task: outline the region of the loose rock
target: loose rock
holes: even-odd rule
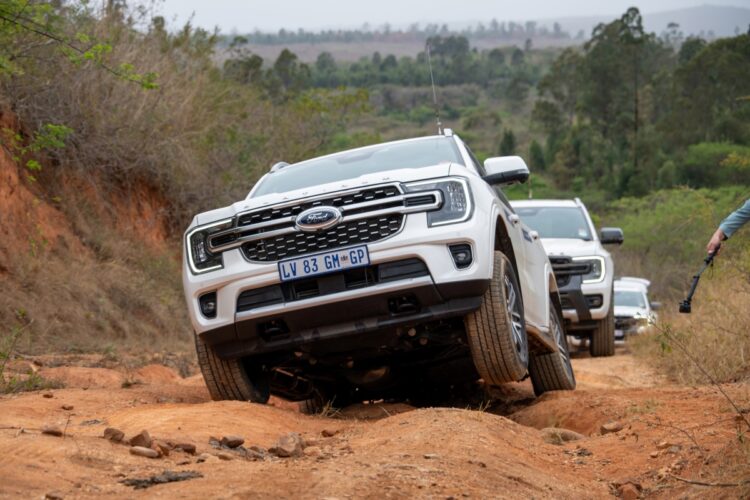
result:
[[[150,448],[145,447],[141,446],[132,446],[130,449],[130,453],[134,455],[154,459],[160,456],[159,452]]]
[[[63,500],[64,498],[63,494],[59,492],[49,492],[45,494],[45,500]]]
[[[223,446],[230,448],[236,448],[244,444],[244,438],[234,435],[230,435],[228,436],[224,436],[219,443]]]
[[[155,485],[204,477],[201,473],[193,471],[185,471],[175,472],[167,470],[161,474],[149,477],[150,478],[135,478],[125,479],[120,482],[135,489],[144,489]]]
[[[44,434],[59,437],[63,436],[63,431],[58,426],[50,425],[46,425],[41,429],[41,433]]]
[[[63,406],[62,404],[62,409],[68,411],[69,411],[74,409],[74,406],[69,404],[64,404]]]
[[[574,431],[562,428],[549,427],[541,430],[542,437],[544,441],[550,444],[560,445],[566,442],[574,441],[585,438],[585,436]]]
[[[674,444],[668,441],[661,441],[655,446],[660,450],[667,449],[673,446]]]
[[[149,434],[146,430],[142,430],[140,433],[130,438],[129,443],[132,446],[150,448],[152,443],[152,439]]]
[[[632,483],[628,483],[623,485],[618,488],[618,492],[620,496],[623,500],[637,500],[640,496],[640,489],[637,487],[640,486]]]
[[[220,460],[214,455],[207,453],[201,453],[197,458],[196,462],[198,463],[211,462],[216,462]]]
[[[45,398],[53,398],[53,394],[51,393],[44,393],[41,395]]]
[[[304,448],[303,452],[305,456],[312,457],[318,457],[322,455],[322,451],[320,447],[316,446],[309,446],[305,448]]]
[[[650,457],[653,458],[657,458],[659,456],[659,452],[657,451],[653,451],[650,453]]]
[[[103,438],[109,440],[113,442],[122,442],[124,438],[124,434],[121,430],[114,428],[109,427],[104,430],[103,434]]]
[[[260,447],[256,446],[252,446],[247,448],[245,454],[247,459],[254,460],[265,460],[268,455],[268,451]]]
[[[303,456],[304,442],[298,433],[290,433],[280,438],[273,447],[269,449],[270,453],[282,458],[293,457],[298,457]]]
[[[194,455],[196,452],[196,445],[191,443],[183,442],[173,443],[172,446],[174,450],[182,451],[189,454]]]
[[[338,434],[339,432],[339,430],[328,429],[324,429],[321,433],[322,436],[325,437],[332,437]]]
[[[223,452],[218,452],[216,456],[221,460],[228,461],[233,460],[234,458],[231,453]]]
[[[602,435],[619,432],[624,428],[623,424],[619,422],[612,421],[604,424],[601,426],[600,431]]]
[[[166,442],[159,440],[153,440],[151,448],[156,450],[161,453],[161,455],[165,456],[169,456],[171,448]]]
[[[428,459],[437,459],[441,457],[437,454],[433,453],[428,453],[423,455],[423,458]]]

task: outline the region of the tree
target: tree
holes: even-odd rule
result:
[[[511,57],[511,64],[514,66],[518,66],[523,64],[525,59],[523,51],[517,47],[514,47]]]
[[[516,141],[514,133],[511,129],[506,129],[503,133],[499,149],[499,154],[502,156],[511,156],[515,154],[516,146]]]
[[[540,144],[536,140],[532,140],[529,150],[529,158],[530,168],[534,169],[538,169],[540,171],[545,171],[546,164],[544,156],[544,152]]]

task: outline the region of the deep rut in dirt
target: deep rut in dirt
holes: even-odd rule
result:
[[[135,496],[159,493],[171,497],[259,497],[496,498],[500,497],[589,498],[638,494],[644,496],[702,496],[712,489],[683,482],[675,477],[730,484],[748,476],[747,447],[737,440],[737,423],[727,403],[712,388],[671,387],[622,352],[613,358],[574,359],[580,389],[573,392],[555,392],[534,400],[529,381],[504,387],[496,403],[482,411],[458,408],[413,408],[405,404],[358,404],[326,417],[301,415],[296,405],[275,399],[268,406],[237,402],[210,402],[200,377],[182,378],[166,367],[154,365],[127,374],[115,369],[74,367],[42,368],[40,373],[64,380],[66,389],[0,397],[0,495],[7,497],[41,496],[54,491],[66,497]],[[155,440],[195,443],[196,455],[174,450],[163,458],[150,459],[130,454],[127,446],[100,438],[106,427],[120,428],[128,438],[146,429]],[[268,454],[264,460],[248,460],[241,452],[212,447],[208,439],[232,434],[245,438],[245,447],[256,446],[266,452],[280,437],[299,432],[307,446],[300,458],[279,458]],[[199,473],[195,478],[135,490],[120,481],[158,476],[166,470]],[[737,384],[724,387],[744,408],[750,405],[748,386]],[[540,430],[553,426],[581,433],[577,440],[560,443],[559,435]],[[55,425],[65,432],[64,438],[41,434],[44,425]],[[719,489],[728,496],[748,495],[748,486]]]

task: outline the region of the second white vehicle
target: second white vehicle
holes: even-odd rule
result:
[[[621,244],[623,240],[622,230],[618,228],[604,228],[598,234],[584,204],[577,198],[573,200],[528,200],[512,202],[513,207],[524,222],[538,233],[555,271],[558,283],[567,332],[582,342],[588,341],[591,356],[610,356],[614,354],[615,329],[613,298],[614,263],[610,254],[602,245]]]

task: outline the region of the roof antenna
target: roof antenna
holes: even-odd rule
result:
[[[443,135],[444,133],[442,125],[440,118],[439,109],[436,93],[436,89],[435,84],[431,62],[431,57],[430,44],[429,39],[426,44],[427,57],[430,74],[431,84],[433,96],[433,102],[435,109],[435,114],[438,130],[438,135]]]

